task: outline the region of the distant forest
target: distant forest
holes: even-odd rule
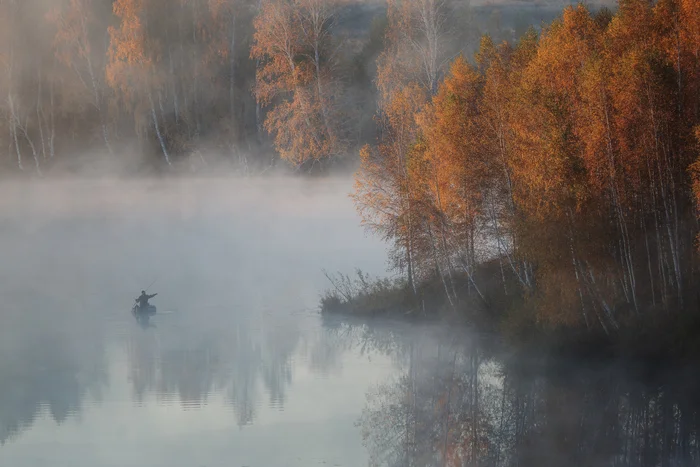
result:
[[[468,0],[355,1],[351,0],[1,0],[0,5],[0,164],[3,174],[34,176],[47,173],[103,171],[118,173],[161,172],[173,167],[188,172],[224,167],[245,174],[260,173],[278,164],[305,173],[356,163],[360,146],[375,142],[382,131],[374,119],[380,112],[384,84],[378,83],[378,58],[394,51],[398,20],[410,46],[402,52],[413,65],[423,68],[434,92],[450,62],[462,52],[469,56],[478,48],[481,35],[488,33],[495,43],[516,41],[532,24],[538,28],[561,12],[562,3],[536,4],[471,5]],[[409,75],[384,76],[398,84],[408,81]]]

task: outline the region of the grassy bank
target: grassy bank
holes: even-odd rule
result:
[[[518,287],[515,278],[502,275],[498,261],[482,264],[471,277],[457,276],[452,278],[453,284],[447,284],[438,277],[428,278],[417,285],[415,292],[404,280],[371,277],[359,271],[352,275],[326,274],[331,285],[320,300],[320,311],[327,316],[337,315],[362,320],[389,318],[410,321],[443,321],[451,325],[472,326],[483,332],[494,333],[508,342],[528,351],[595,359],[621,358],[635,360],[697,359],[700,355],[700,309],[695,291],[684,298],[684,307],[660,311],[657,306],[650,305],[637,312],[622,315],[618,329],[603,330],[598,326],[579,323],[544,324],[539,318],[541,311],[538,307],[547,307],[538,298],[537,294],[525,295]],[[449,298],[444,288],[453,287],[457,294]]]

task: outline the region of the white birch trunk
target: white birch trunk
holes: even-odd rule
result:
[[[156,110],[151,91],[149,89],[148,93],[151,110],[151,113],[155,131],[159,141],[163,154],[165,161],[170,166],[172,165],[170,159],[165,143],[164,139],[162,135],[158,121]]]
[[[17,129],[18,123],[16,114],[15,109],[14,102],[11,90],[8,94],[8,102],[10,106],[10,126],[11,136],[13,140],[15,148],[18,168],[21,170],[24,170],[22,162],[22,156],[17,134]]]

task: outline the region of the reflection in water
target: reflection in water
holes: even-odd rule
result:
[[[368,402],[359,422],[373,465],[402,466],[548,466],[578,465],[593,466],[689,466],[700,463],[700,420],[697,395],[700,388],[697,376],[685,371],[666,372],[661,379],[642,378],[618,364],[583,369],[578,362],[567,361],[554,364],[517,355],[504,356],[492,351],[486,352],[476,339],[461,339],[458,344],[446,344],[446,338],[412,333],[407,337],[406,361],[402,375],[389,383],[381,384],[368,394]]]
[[[196,320],[183,321],[177,316],[162,320],[160,326],[145,332],[138,330],[130,335],[126,345],[128,372],[135,400],[142,403],[149,392],[154,393],[161,402],[179,401],[185,409],[204,406],[213,393],[221,393],[235,411],[239,427],[253,422],[262,388],[267,395],[269,406],[284,407],[287,387],[292,383],[292,357],[296,350],[301,336],[292,316],[282,315],[253,317],[240,313],[234,318],[210,309],[200,310]]]
[[[384,372],[323,342],[315,311],[302,316],[289,312],[315,306],[326,281],[321,270],[345,270],[357,266],[376,274],[384,268],[385,244],[364,235],[348,197],[352,180],[323,180],[313,184],[282,180],[254,181],[205,179],[199,181],[67,182],[3,185],[0,224],[0,294],[4,304],[0,317],[0,464],[16,467],[43,465],[169,465],[315,465],[320,457],[353,465],[364,464],[364,451],[352,423],[362,404],[365,388]],[[158,313],[148,326],[138,326],[130,312],[135,295],[154,280]],[[311,450],[302,440],[328,439]]]
[[[0,220],[0,295],[5,306],[0,312],[0,442],[0,465],[24,466],[49,465],[132,466],[217,465],[317,465],[322,460],[353,467],[364,464],[366,455],[353,423],[363,404],[366,387],[393,369],[384,357],[380,366],[337,348],[320,329],[316,312],[290,312],[315,306],[326,283],[322,270],[342,271],[357,266],[376,274],[385,268],[385,244],[364,235],[348,195],[352,180],[321,180],[317,183],[286,181],[205,180],[70,182],[12,185],[4,184]],[[147,328],[138,326],[130,312],[135,295],[154,281],[158,311]]]
[[[580,362],[554,362],[505,350],[490,338],[435,326],[381,325],[351,325],[324,318],[321,327],[315,314],[274,313],[229,315],[204,309],[196,319],[175,314],[160,317],[156,328],[142,329],[133,323],[117,341],[116,354],[105,359],[104,337],[75,336],[74,332],[60,327],[35,329],[24,327],[19,340],[4,332],[0,362],[0,438],[4,443],[31,426],[43,410],[59,425],[82,410],[89,396],[92,408],[100,408],[101,392],[108,387],[107,370],[124,354],[132,400],[143,406],[155,404],[199,411],[221,400],[233,411],[237,426],[255,425],[262,406],[284,408],[290,389],[299,382],[295,362],[303,361],[307,370],[321,376],[313,381],[314,389],[329,397],[334,408],[343,408],[345,395],[334,397],[333,380],[342,377],[345,355],[361,355],[368,370],[380,356],[390,357],[399,372],[379,379],[366,396],[365,410],[355,415],[373,466],[688,466],[700,463],[700,418],[697,396],[700,385],[693,373],[674,370],[655,377],[636,374],[622,364],[583,367]]]
[[[70,332],[60,323],[30,324],[28,319],[5,310],[5,326],[0,329],[0,446],[31,426],[40,413],[45,412],[59,425],[63,423],[71,416],[79,413],[85,396],[89,394],[95,400],[100,400],[102,391],[107,383],[106,367],[104,359],[104,350],[97,335],[87,336],[77,345],[74,339],[69,338]]]

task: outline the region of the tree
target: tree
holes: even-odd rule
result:
[[[388,5],[388,23],[385,39],[385,47],[377,61],[378,71],[377,84],[380,95],[380,103],[390,99],[394,90],[412,82],[418,83],[429,95],[435,93],[451,54],[448,32],[450,27],[449,20],[452,8],[451,0],[389,0]]]
[[[0,54],[0,61],[4,67],[4,75],[2,79],[3,93],[6,97],[5,104],[10,141],[9,145],[16,161],[16,167],[20,170],[24,170],[23,150],[31,150],[35,172],[41,176],[39,152],[35,140],[37,131],[33,124],[38,121],[44,124],[40,109],[40,87],[41,78],[35,71],[41,67],[44,56],[39,53],[23,53],[24,49],[34,52],[34,43],[24,44],[22,35],[27,17],[37,5],[30,2],[21,2],[14,0],[8,0],[0,3],[0,17],[3,33],[2,42],[4,46]]]
[[[122,103],[133,109],[138,128],[142,125],[143,115],[150,111],[150,117],[166,163],[171,166],[170,159],[156,109],[154,94],[157,94],[159,105],[161,101],[160,87],[163,83],[162,77],[157,74],[156,61],[158,56],[155,43],[149,40],[144,18],[146,14],[149,0],[115,0],[113,7],[114,13],[119,19],[119,27],[110,27],[109,61],[106,70],[107,82],[116,92]],[[144,107],[143,98],[148,99]]]
[[[522,243],[518,235],[518,225],[523,219],[522,210],[516,202],[513,173],[517,168],[515,153],[516,143],[514,128],[511,122],[517,118],[516,94],[522,73],[536,54],[538,37],[533,29],[529,29],[520,40],[515,49],[505,42],[496,46],[488,35],[483,37],[475,60],[484,76],[483,100],[478,111],[481,122],[483,149],[494,179],[486,200],[490,228],[489,233],[495,240],[504,288],[507,294],[504,266],[504,262],[517,279],[522,289],[529,291],[533,286],[532,264],[520,251]]]
[[[82,92],[76,93],[74,97],[83,96],[89,96],[90,105],[94,108],[101,126],[103,140],[108,153],[113,154],[106,118],[105,92],[103,80],[104,62],[107,50],[98,45],[104,42],[100,36],[107,27],[108,20],[102,12],[94,0],[68,0],[60,6],[52,10],[48,16],[49,21],[56,26],[56,32],[53,44],[56,55],[60,62],[74,74],[74,82],[80,84]]]
[[[223,60],[227,62],[229,112],[229,118],[232,125],[238,119],[236,89],[237,59],[236,55],[237,45],[237,24],[239,20],[239,11],[245,6],[241,0],[209,0],[209,10],[211,15],[212,31],[209,52],[212,56],[210,61]]]
[[[438,271],[450,272],[451,267],[441,268],[440,263],[448,260],[444,253],[446,240],[439,229],[434,231],[436,219],[440,216],[426,196],[423,171],[426,167],[424,157],[425,148],[419,142],[420,132],[415,117],[431,94],[436,92],[446,63],[447,45],[446,35],[450,5],[447,0],[414,0],[403,2],[391,0],[388,5],[387,24],[384,41],[384,48],[377,60],[377,86],[378,90],[380,137],[376,147],[365,146],[360,153],[360,168],[356,177],[356,201],[365,224],[395,242],[393,261],[394,266],[407,272],[409,283],[415,293],[417,276],[430,268],[429,263]],[[444,240],[438,250],[437,242],[440,238]],[[382,184],[392,187],[388,190],[381,189]]]
[[[479,116],[483,86],[483,76],[460,56],[452,64],[447,77],[430,103],[418,118],[426,146],[425,155],[427,163],[416,177],[424,177],[425,197],[436,213],[433,229],[437,238],[434,250],[439,251],[453,291],[454,285],[452,280],[453,258],[457,260],[463,269],[470,277],[477,262],[477,243],[484,217],[484,199],[491,180],[490,168],[483,149],[483,133]]]
[[[412,150],[417,138],[417,129],[415,117],[425,103],[425,93],[416,85],[410,85],[395,93],[393,99],[386,105],[379,119],[383,136],[382,140],[376,147],[364,146],[360,152],[360,167],[355,177],[355,189],[353,197],[364,226],[386,239],[395,242],[392,257],[393,267],[407,272],[409,286],[416,293],[416,259],[420,233],[416,208],[417,201],[409,175],[409,165],[414,154]]]
[[[334,15],[333,4],[325,5],[317,0],[265,0],[255,21],[254,43],[251,49],[251,57],[259,61],[255,92],[257,100],[265,107],[272,107],[265,120],[265,128],[274,135],[275,146],[281,157],[299,168],[342,154],[342,146],[333,123],[333,111],[331,104],[331,91],[325,88],[332,78],[332,37],[330,33]]]

